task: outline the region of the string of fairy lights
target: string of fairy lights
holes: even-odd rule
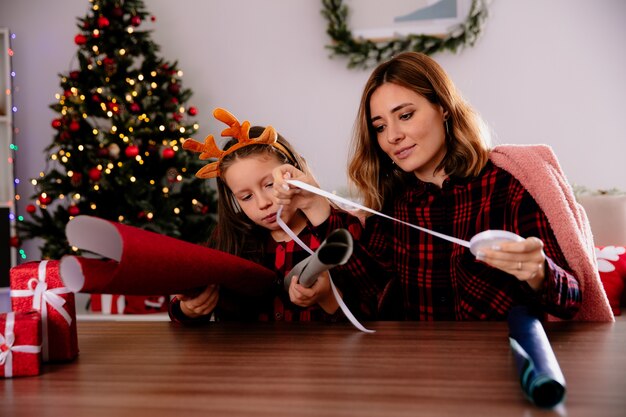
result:
[[[20,183],[20,179],[16,175],[15,164],[19,148],[17,144],[17,137],[20,129],[15,126],[15,120],[18,109],[15,103],[15,92],[17,89],[15,81],[16,77],[16,73],[12,66],[11,62],[14,55],[14,50],[12,46],[12,42],[16,37],[16,33],[9,33],[9,46],[6,51],[10,78],[5,93],[8,98],[10,109],[12,116],[8,119],[11,126],[11,136],[9,142],[9,147],[7,161],[13,180],[13,201],[6,201],[10,209],[9,214],[9,220],[11,227],[10,246],[14,248],[18,248],[18,256],[22,259],[26,259],[26,253],[24,249],[19,247],[19,239],[15,230],[15,222],[23,221],[24,217],[17,213],[17,203],[20,199],[20,195],[17,188]]]

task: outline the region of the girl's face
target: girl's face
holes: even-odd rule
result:
[[[226,171],[222,173],[222,178],[230,190],[247,217],[256,224],[272,231],[281,229],[276,220],[277,211],[279,206],[273,201],[273,178],[272,171],[283,164],[275,156],[265,153],[261,153],[238,159],[231,163]],[[285,206],[282,213],[281,218],[288,225],[296,209]]]
[[[378,143],[382,150],[390,157],[393,162],[406,172],[413,172],[420,180],[428,182],[442,183],[446,173],[438,173],[434,177],[434,170],[446,154],[445,139],[444,112],[441,106],[432,104],[424,97],[407,88],[391,83],[385,83],[376,89],[370,99],[371,124],[375,130]]]

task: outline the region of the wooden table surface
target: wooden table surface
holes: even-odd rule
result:
[[[90,417],[107,416],[273,416],[503,416],[626,416],[626,318],[621,318],[614,324],[582,323],[548,323],[546,330],[567,382],[567,396],[564,404],[553,410],[543,410],[532,405],[523,396],[508,343],[506,323],[466,322],[385,322],[369,323],[375,334],[361,334],[348,324],[294,323],[214,323],[206,327],[180,327],[169,322],[78,322],[80,356],[71,363],[44,365],[41,376],[0,380],[0,416],[86,416]]]

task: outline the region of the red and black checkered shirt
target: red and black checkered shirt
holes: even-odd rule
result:
[[[520,183],[508,173],[489,162],[479,177],[467,179],[446,179],[441,188],[413,177],[402,189],[398,189],[392,203],[384,212],[397,219],[435,231],[469,241],[475,234],[488,229],[499,229],[511,231],[523,237],[535,236],[542,240],[547,258],[544,288],[536,293],[527,284],[502,271],[476,260],[467,248],[441,239],[391,220],[376,216],[368,217],[359,248],[355,248],[356,259],[347,266],[364,302],[381,317],[388,316],[408,320],[504,320],[512,305],[521,304],[538,306],[545,312],[561,318],[571,318],[579,309],[582,296],[577,278],[573,276],[544,213]],[[386,312],[390,310],[397,310],[393,315]],[[390,275],[381,273],[381,268]]]

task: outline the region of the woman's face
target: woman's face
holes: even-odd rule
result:
[[[391,83],[385,83],[376,89],[372,95],[369,102],[371,117],[370,122],[375,132],[379,146],[391,159],[396,165],[406,172],[412,172],[421,180],[427,182],[434,182],[441,186],[446,173],[439,172],[435,175],[434,170],[446,154],[445,139],[444,112],[441,106],[432,104],[424,97],[407,88]]]
[[[222,178],[234,196],[246,216],[256,224],[272,231],[281,229],[276,220],[276,214],[279,206],[273,201],[273,178],[272,171],[283,164],[274,155],[263,153],[236,159],[222,175]],[[285,206],[282,213],[281,218],[288,225],[296,209]]]

